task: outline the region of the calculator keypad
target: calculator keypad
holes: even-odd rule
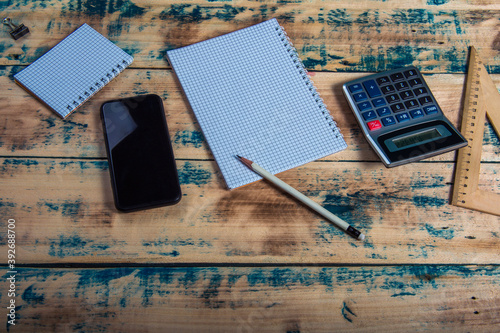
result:
[[[352,97],[356,103],[357,108],[371,132],[395,125],[399,123],[410,123],[414,120],[422,121],[424,117],[438,113],[438,109],[429,93],[428,88],[416,69],[403,70],[373,78],[369,78],[363,81],[349,85],[348,89]]]
[[[391,167],[413,162],[465,146],[467,142],[454,126],[450,123],[437,103],[422,75],[416,67],[409,66],[404,68],[396,69],[363,77],[344,83],[342,89],[352,110],[361,126],[361,131],[386,167]]]

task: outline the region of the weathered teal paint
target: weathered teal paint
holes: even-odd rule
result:
[[[6,66],[2,68],[5,70],[9,69],[8,70],[7,76],[13,81],[14,81],[14,75],[16,74],[25,68],[25,66]]]
[[[48,253],[50,256],[62,258],[67,257],[74,257],[91,255],[96,252],[105,251],[112,246],[108,243],[94,243],[94,239],[83,239],[78,235],[67,236],[62,234],[58,236],[60,238],[50,240],[50,248]]]
[[[72,202],[70,201],[64,201],[60,203],[46,202],[39,202],[37,205],[41,207],[43,206],[46,207],[49,212],[52,211],[60,212],[64,217],[75,217],[75,215],[85,208],[81,201]]]
[[[468,48],[466,47],[459,49],[453,46],[443,52],[441,59],[446,60],[447,64],[446,68],[448,73],[463,73],[467,72],[467,68]]]
[[[176,144],[180,144],[184,146],[191,146],[197,148],[199,148],[203,146],[205,142],[205,139],[202,132],[200,131],[193,131],[183,130],[185,131],[180,131],[176,132],[173,141]]]
[[[467,57],[467,48],[459,49],[454,45],[437,48],[422,47],[425,41],[423,35],[434,35],[439,45],[445,45],[446,36],[453,35],[462,35],[466,33],[466,27],[476,21],[487,19],[491,14],[487,11],[465,16],[456,11],[434,11],[426,9],[404,9],[389,11],[369,10],[354,16],[345,9],[337,9],[328,11],[326,24],[330,29],[324,33],[332,35],[341,33],[354,34],[362,38],[366,33],[381,32],[384,27],[390,30],[406,31],[408,34],[412,34],[412,42],[387,48],[379,45],[376,49],[369,45],[362,46],[362,52],[357,48],[352,48],[350,52],[354,59],[360,55],[360,62],[349,62],[345,60],[340,62],[345,67],[337,70],[342,71],[380,71],[399,68],[410,65],[418,65],[422,71],[432,71],[436,69],[435,60],[446,65],[446,71],[463,73],[466,69]],[[338,56],[326,53],[324,56],[316,52],[322,59],[310,58],[304,48],[300,52],[305,65],[309,70],[318,69],[318,64],[323,70],[334,60],[338,60]],[[311,51],[315,49],[321,49],[322,45],[309,43],[308,47]],[[315,19],[311,17],[303,23],[315,23]],[[428,59],[422,59],[422,54],[429,54]],[[496,73],[496,68],[492,68],[492,72]]]
[[[198,23],[215,18],[224,21],[233,21],[237,15],[247,10],[247,7],[236,7],[225,4],[219,7],[209,7],[187,4],[174,4],[162,11],[158,17],[162,20],[173,20],[181,24],[190,23]]]
[[[60,129],[60,135],[63,139],[63,143],[66,144],[70,142],[72,140],[76,139],[78,136],[73,133],[73,130],[78,126],[84,128],[85,128],[89,125],[85,124],[79,124],[79,125],[73,122],[66,122]]]
[[[145,9],[136,5],[132,1],[126,0],[72,0],[68,2],[67,8],[70,12],[74,12],[78,14],[83,14],[89,16],[97,16],[102,18],[107,15],[119,12],[121,17],[126,18],[130,18],[142,16],[145,12]]]
[[[5,158],[2,164],[4,166],[16,166],[14,167],[23,166],[28,167],[33,166],[37,166],[39,165],[39,161],[38,160],[30,159],[25,159],[19,158],[21,159]]]
[[[333,10],[329,10],[327,14],[326,23],[327,25],[338,28],[342,28],[348,30],[350,30],[354,22],[354,20],[352,16],[348,13],[347,9],[337,9]]]
[[[212,172],[199,168],[195,167],[191,162],[185,162],[183,166],[178,170],[179,180],[181,185],[186,185],[193,184],[198,186],[209,183],[212,177]]]
[[[446,239],[448,240],[454,238],[454,231],[453,229],[445,228],[437,229],[433,226],[429,224],[425,224],[425,230],[432,236]]]
[[[399,9],[388,13],[388,17],[391,21],[387,21],[386,24],[395,24],[395,25],[408,27],[408,29],[416,24],[430,25],[434,25],[436,21],[436,14],[430,10],[422,9]],[[436,30],[432,28],[424,32],[427,33],[434,34]],[[438,17],[443,15],[448,16],[448,13],[442,12],[437,13]]]
[[[363,216],[364,208],[363,210],[363,205],[368,203],[365,196],[361,192],[357,192],[351,195],[347,196],[330,194],[325,196],[322,204],[324,208],[325,208],[332,213],[340,217],[349,223],[354,223],[360,227],[371,227],[371,220],[367,216]]]
[[[485,124],[485,128],[483,136],[483,145],[491,145],[496,147],[500,147],[500,141],[490,122],[488,120]],[[498,154],[500,153],[497,148],[493,152],[494,154]]]
[[[447,200],[439,198],[424,196],[414,196],[412,200],[415,206],[424,208],[433,207],[441,207],[447,204],[448,202]]]
[[[50,20],[47,25],[45,31],[45,32],[49,33],[47,32],[50,32],[53,26],[54,22],[54,20]]]
[[[90,160],[88,161],[61,161],[57,163],[57,166],[62,169],[71,168],[75,168],[82,171],[88,169],[92,168],[105,171],[108,170],[109,165],[107,161],[105,160]],[[53,169],[53,167],[51,164],[51,169]]]
[[[40,121],[47,123],[46,129],[48,129],[54,127],[55,127],[57,119],[53,116],[49,116],[49,117],[43,119]]]
[[[225,277],[220,274],[214,274],[209,278],[210,280],[208,285],[199,297],[201,298],[205,307],[213,309],[216,309],[224,306],[225,301],[217,301],[217,297],[219,294],[219,289],[221,286]]]
[[[45,303],[45,299],[44,290],[42,289],[39,291],[34,290],[34,286],[30,285],[29,287],[25,289],[21,296],[21,298],[28,304],[26,305],[33,306],[42,305]]]
[[[435,5],[437,6],[445,4],[449,2],[449,0],[427,0],[427,5]]]
[[[121,34],[126,34],[130,32],[130,27],[131,27],[129,23],[125,23],[119,20],[118,21],[114,21],[110,22],[107,26],[107,33],[108,37],[115,37],[123,35]]]
[[[144,88],[142,84],[138,82],[137,82],[135,83],[134,84],[133,91],[135,95],[145,95],[151,93],[151,92],[145,89]]]
[[[335,296],[339,288],[350,288],[355,286],[369,294],[376,291],[393,298],[422,297],[433,292],[443,292],[455,285],[452,281],[473,279],[477,277],[491,277],[492,288],[498,288],[500,284],[500,268],[496,266],[465,266],[418,265],[412,266],[362,267],[211,267],[147,267],[133,268],[129,267],[94,269],[47,269],[19,268],[20,286],[28,286],[18,292],[29,305],[44,305],[47,301],[47,296],[41,287],[47,281],[56,281],[63,278],[67,284],[66,273],[76,277],[74,291],[64,290],[70,293],[61,296],[93,300],[95,306],[106,308],[115,302],[116,292],[111,292],[117,285],[121,287],[119,305],[125,307],[132,303],[136,303],[136,296],[140,297],[139,303],[144,307],[156,306],[173,295],[186,295],[200,299],[200,305],[209,308],[233,308],[242,307],[241,303],[233,302],[227,297],[236,285],[248,292],[264,292],[270,288],[285,291],[299,287],[316,288],[327,294]],[[353,303],[345,300],[341,303],[341,313],[346,320],[355,320],[356,314]],[[262,303],[262,308],[279,307],[280,303]],[[3,279],[8,278],[7,268],[2,266]]]
[[[386,260],[389,258],[386,256],[381,256],[383,255],[373,253],[371,256],[372,259],[375,259]]]
[[[437,188],[449,186],[446,182],[445,178],[442,176],[430,176],[424,173],[418,172],[412,176],[410,184],[410,189],[411,187],[413,194],[415,190],[419,190],[427,188]],[[420,199],[417,201],[421,201]]]
[[[33,54],[31,62],[36,60],[43,55],[52,48],[48,46],[42,46],[37,48],[36,48]]]
[[[415,296],[416,294],[417,293],[404,292],[400,293],[391,295],[391,297],[395,297],[410,296]]]
[[[173,250],[169,252],[167,251],[156,251],[158,252],[152,251],[148,251],[145,253],[152,255],[160,255],[164,257],[176,257],[180,255],[180,254],[177,250]]]
[[[320,70],[322,68],[327,65],[329,56],[327,54],[326,50],[326,46],[323,44],[318,46],[305,44],[301,50],[302,54],[306,54],[309,52],[313,52],[319,56],[319,59],[313,59],[309,57],[302,60],[305,67],[311,69],[315,69],[318,65]]]
[[[0,213],[2,213],[2,216],[8,217],[6,216],[12,216],[11,213],[13,210],[13,209],[17,207],[17,204],[12,202],[5,201],[5,200],[0,198]],[[4,237],[6,237],[5,233],[4,235],[0,236],[0,239]]]
[[[18,3],[16,2],[18,1],[14,2],[14,0],[2,0],[4,1],[0,1],[0,10],[2,10],[2,11],[13,5],[14,3]]]
[[[151,242],[143,242],[142,245],[146,247],[158,247],[163,248],[166,246],[173,246],[177,247],[192,246],[201,248],[210,247],[214,246],[209,242],[201,238],[197,240],[191,238],[185,239],[176,238],[178,239],[169,240],[167,237],[163,239],[159,239],[155,241]]]
[[[346,302],[343,302],[343,304],[341,312],[344,318],[348,321],[352,323],[353,322],[352,317],[352,316],[357,317],[357,315],[347,306]]]
[[[147,248],[147,254],[166,256],[171,257],[176,257],[180,255],[180,250],[185,247],[194,247],[202,249],[208,247],[214,246],[209,242],[205,240],[201,239],[195,240],[191,238],[187,239],[176,239],[170,240],[167,238],[163,239],[159,239],[153,242],[143,242],[143,246]]]

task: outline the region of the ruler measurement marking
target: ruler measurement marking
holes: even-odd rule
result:
[[[485,68],[475,49],[471,46],[471,52],[469,63],[462,117],[462,126],[461,131],[468,142],[467,146],[458,150],[455,175],[455,183],[452,195],[452,204],[493,214],[500,215],[500,194],[479,189],[482,147],[484,138],[484,131],[487,114],[498,135],[496,123],[500,121],[497,113],[493,114],[494,111],[498,112],[498,105],[500,105],[500,96],[497,89]],[[492,116],[497,120],[493,122]]]

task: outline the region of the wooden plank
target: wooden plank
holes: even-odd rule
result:
[[[190,44],[236,30],[275,17],[284,26],[308,68],[312,70],[343,71],[379,71],[409,65],[419,66],[424,72],[441,72],[464,73],[467,56],[467,45],[475,45],[483,56],[490,70],[495,73],[500,73],[500,65],[498,23],[500,15],[500,4],[496,0],[458,1],[377,1],[333,2],[311,1],[271,2],[239,1],[223,2],[153,1],[63,1],[50,0],[39,3],[3,2],[1,10],[16,21],[23,22],[31,29],[30,34],[16,42],[4,33],[0,46],[3,51],[0,57],[0,65],[25,65],[32,62],[83,23],[87,22],[135,57],[133,66],[141,68],[167,68],[166,50]]]
[[[166,268],[158,267],[83,269],[67,269],[19,268],[16,275],[15,326],[6,326],[7,309],[3,308],[0,325],[14,331],[157,332],[254,332],[296,332],[300,331],[315,332],[347,331],[358,332],[443,332],[495,332],[500,324],[500,272],[498,266],[423,266],[355,267],[192,267]],[[0,300],[5,306],[11,299],[3,291],[8,289],[6,269],[2,269],[2,276]]]
[[[102,158],[106,157],[99,113],[100,106],[107,100],[148,93],[155,93],[163,98],[167,116],[167,120],[174,147],[175,156],[180,159],[213,159],[194,116],[171,70],[140,70],[128,69],[74,113],[66,121],[61,119],[21,88],[12,82],[12,76],[16,68],[0,69],[0,85],[6,88],[0,91],[0,109],[3,116],[0,120],[0,156],[53,156],[76,157],[95,157]],[[312,72],[312,78],[317,88],[341,130],[348,145],[348,149],[340,153],[329,156],[328,160],[380,161],[365,140],[341,90],[341,84],[367,74],[333,73]],[[447,117],[457,126],[459,125],[464,79],[464,75],[427,75],[426,79]],[[482,156],[484,161],[500,161],[498,150],[499,141],[491,127],[487,126]],[[455,161],[455,153],[451,152],[431,159],[433,161]],[[500,88],[500,75],[492,75],[495,84]]]
[[[454,165],[446,163],[415,163],[388,170],[379,163],[333,162],[315,162],[281,173],[279,177],[367,235],[367,241],[361,242],[353,239],[266,182],[261,181],[230,191],[225,189],[220,174],[213,161],[177,161],[183,195],[181,202],[174,206],[127,214],[117,212],[114,208],[106,161],[100,160],[0,158],[0,216],[4,231],[8,219],[15,218],[19,263],[131,263],[337,263],[378,264],[411,263],[498,264],[498,249],[500,245],[500,217],[448,205]],[[498,163],[482,163],[481,185],[491,191],[500,192]],[[6,237],[1,235],[0,252],[6,250]]]

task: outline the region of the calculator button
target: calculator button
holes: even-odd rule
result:
[[[396,91],[395,90],[394,86],[390,85],[386,86],[385,86],[381,88],[382,92],[385,94],[391,93]]]
[[[383,106],[386,105],[386,102],[384,98],[375,98],[377,99],[373,99],[372,102],[375,107]]]
[[[377,116],[375,112],[376,111],[371,110],[371,111],[364,112],[362,115],[366,122],[368,120],[375,119]]]
[[[418,96],[423,94],[427,94],[427,92],[426,88],[422,87],[420,88],[414,89],[413,91],[417,97]]]
[[[400,100],[400,99],[399,95],[395,94],[391,95],[390,95],[386,97],[388,103],[393,103]]]
[[[394,125],[396,122],[393,116],[390,116],[386,117],[381,119],[381,120],[384,126],[387,126]]]
[[[394,82],[400,81],[404,79],[404,77],[402,73],[397,73],[390,75],[391,80]]]
[[[360,103],[357,105],[359,110],[362,111],[368,110],[372,108],[371,103],[367,101],[367,102]]]
[[[414,70],[408,70],[404,72],[404,74],[406,78],[410,78],[416,76],[417,76],[417,72]]]
[[[351,85],[349,87],[350,92],[353,93],[359,92],[363,90],[361,84],[359,83]]]
[[[367,123],[368,128],[371,130],[375,130],[381,128],[382,126],[379,120],[373,120],[375,121],[371,121]]]
[[[409,115],[407,114],[409,113],[401,113],[396,115],[396,119],[401,123],[402,122],[409,121],[410,119]]]
[[[408,83],[405,81],[397,83],[396,82],[395,86],[398,91],[406,89],[409,87]]]
[[[424,107],[424,109],[425,113],[429,115],[429,114],[433,114],[438,113],[438,108],[436,106],[432,105],[430,106]]]
[[[374,80],[363,81],[363,86],[364,86],[367,92],[371,99],[372,98],[377,97],[381,95],[381,92]]]
[[[376,79],[377,83],[382,86],[382,85],[390,83],[390,81],[388,77],[386,76],[382,76],[384,77],[380,77]]]
[[[376,111],[378,114],[378,115],[382,117],[382,116],[386,116],[391,114],[391,112],[389,108],[390,107],[381,107],[383,108],[376,109]]]
[[[418,99],[418,101],[419,101],[421,105],[423,105],[427,104],[432,103],[432,99],[428,96],[425,96]]]
[[[411,87],[417,86],[418,85],[422,85],[422,80],[419,78],[414,78],[416,79],[411,79],[408,81]]]
[[[419,118],[424,116],[424,114],[421,109],[416,109],[418,110],[414,110],[410,111],[410,113],[411,117],[415,119],[415,118]]]
[[[397,112],[404,111],[405,109],[404,105],[401,103],[396,103],[398,104],[391,105],[391,107],[392,111],[396,113]]]
[[[417,101],[418,100],[412,99],[414,100],[411,100],[404,102],[405,106],[409,109],[414,108],[419,106],[419,105]]]
[[[366,93],[362,92],[358,93],[353,94],[353,98],[354,98],[356,102],[359,102],[367,99],[367,97]]]
[[[408,90],[409,91],[405,91],[401,93],[400,94],[400,95],[403,100],[408,99],[414,97],[414,95],[412,91]]]

